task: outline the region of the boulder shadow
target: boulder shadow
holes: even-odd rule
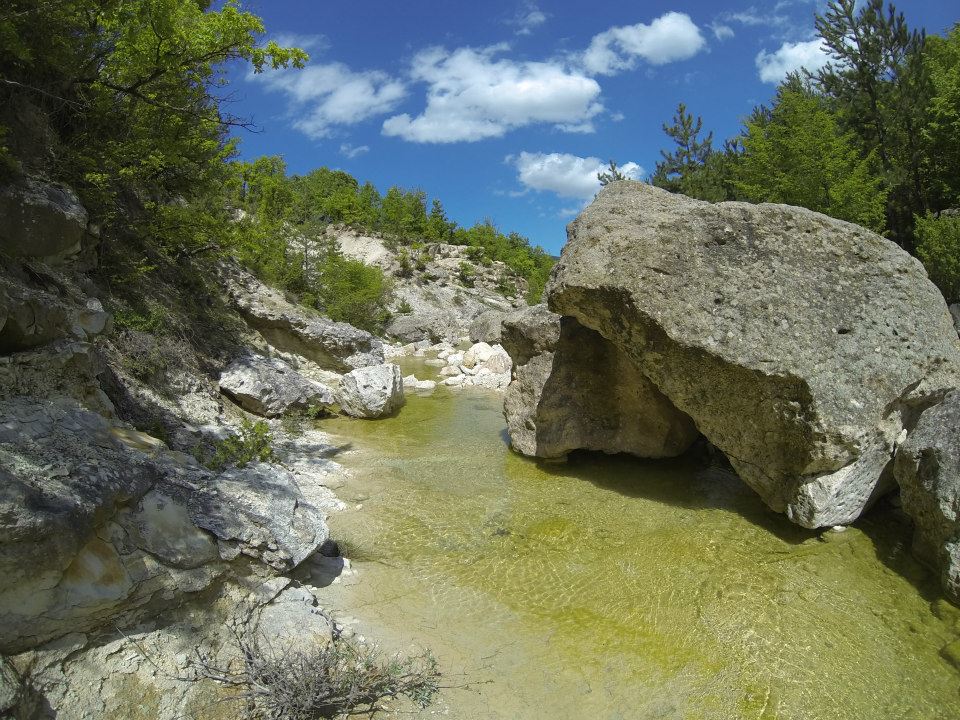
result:
[[[641,498],[666,505],[692,510],[723,510],[737,515],[792,545],[798,545],[817,536],[818,532],[795,525],[784,516],[768,508],[757,494],[748,486],[720,459],[711,459],[701,446],[679,457],[662,459],[646,459],[626,454],[608,454],[583,450],[570,453],[566,462],[533,460],[543,472],[591,483],[595,486],[632,498]]]
[[[882,498],[852,525],[863,532],[872,544],[877,560],[889,570],[909,582],[924,600],[933,603],[940,599],[946,599],[939,582],[937,571],[927,566],[913,556],[912,547],[914,524],[910,517],[894,503],[895,493]]]

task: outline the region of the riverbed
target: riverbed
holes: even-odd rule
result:
[[[326,603],[358,633],[380,639],[388,649],[430,648],[439,661],[449,687],[422,717],[444,716],[464,720],[623,720],[640,718],[825,720],[829,718],[944,720],[960,719],[960,673],[941,656],[941,648],[960,636],[960,610],[940,599],[937,583],[909,555],[909,525],[900,510],[884,503],[847,531],[818,534],[798,528],[770,510],[734,476],[701,460],[645,461],[624,456],[574,455],[567,464],[542,464],[509,451],[498,393],[439,389],[430,397],[412,395],[398,416],[377,422],[336,419],[322,423],[341,443],[338,458],[353,474],[339,493],[351,508],[330,518],[332,532],[352,566],[324,590]]]

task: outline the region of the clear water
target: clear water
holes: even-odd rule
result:
[[[438,705],[422,714],[468,719],[652,718],[875,719],[960,719],[960,673],[939,654],[943,646],[960,636],[960,610],[939,599],[935,582],[908,556],[909,529],[895,508],[879,508],[853,529],[817,536],[772,513],[738,479],[685,460],[661,462],[597,455],[576,456],[566,465],[542,465],[509,452],[498,395],[440,390],[432,397],[411,397],[398,417],[376,422],[330,420],[322,425],[354,450],[339,457],[356,475],[340,493],[360,507],[330,518],[333,531],[358,573],[328,588],[331,603],[358,620],[362,631],[397,647],[430,647],[440,660],[449,685]]]

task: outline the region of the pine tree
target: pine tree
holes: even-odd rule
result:
[[[922,170],[922,150],[920,130],[931,93],[929,78],[923,63],[925,33],[910,30],[903,16],[892,4],[884,11],[883,0],[867,0],[858,11],[856,0],[831,0],[825,13],[816,17],[816,27],[832,60],[812,77],[821,91],[835,100],[846,127],[855,133],[864,156],[875,152],[881,164],[885,184],[888,188],[887,225],[892,237],[906,247],[912,247],[913,216],[928,210],[927,189]]]
[[[627,176],[620,171],[615,161],[611,159],[607,171],[598,173],[597,177],[602,187],[610,183],[627,179]]]

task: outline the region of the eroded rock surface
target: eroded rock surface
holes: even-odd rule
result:
[[[122,617],[130,618],[165,596],[198,592],[229,571],[228,563],[242,554],[276,570],[290,570],[327,539],[322,493],[311,487],[308,497],[300,488],[300,475],[275,465],[259,465],[212,474],[187,455],[168,451],[161,441],[85,409],[72,399],[42,400],[20,397],[0,403],[0,573],[5,579],[0,588],[0,653],[15,652],[73,631],[85,631]]]
[[[476,317],[471,324],[469,330],[470,339],[474,343],[484,342],[490,344],[500,344],[502,336],[502,321],[506,313],[496,310],[489,310]]]
[[[251,274],[235,265],[225,264],[222,268],[223,281],[233,303],[250,325],[256,329],[269,344],[281,350],[299,355],[316,363],[322,368],[346,373],[352,369],[384,363],[383,343],[369,333],[346,323],[335,322],[321,316],[309,314],[305,309],[290,302],[278,291],[263,284]]]
[[[34,178],[27,178],[18,183],[0,188],[0,218],[4,219],[0,227],[0,245],[9,257],[25,257],[42,259],[51,262],[58,262],[81,251],[83,239],[87,231],[88,215],[74,191],[68,187],[45,182]]]
[[[345,414],[360,418],[377,418],[389,415],[399,409],[405,402],[403,378],[399,366],[391,363],[356,369],[344,375],[337,396],[341,409]]]
[[[699,435],[690,418],[675,408],[636,368],[627,355],[594,331],[584,327],[571,317],[562,318],[540,304],[504,320],[503,340],[515,364],[513,378],[505,397],[504,409],[512,446],[522,454],[553,459],[565,457],[571,450],[586,449],[613,453],[626,452],[653,458],[676,456],[685,451]]]
[[[895,466],[896,477],[900,487],[904,510],[915,520],[914,553],[939,572],[944,589],[954,602],[960,603],[960,391],[954,391],[948,395],[942,403],[925,411],[904,444],[898,450]]]
[[[959,380],[960,348],[945,302],[918,262],[890,242],[863,228],[790,206],[700,202],[634,181],[610,184],[568,228],[569,240],[547,291],[551,310],[572,317],[616,345],[672,403],[692,418],[702,433],[727,455],[739,474],[770,505],[806,528],[849,523],[886,487],[882,480],[907,414],[942,397]]]
[[[220,389],[231,397],[245,410],[266,417],[278,417],[288,412],[313,408],[328,408],[334,404],[333,392],[325,386],[304,377],[282,360],[256,355],[249,355],[233,362],[222,373],[219,382]]]

